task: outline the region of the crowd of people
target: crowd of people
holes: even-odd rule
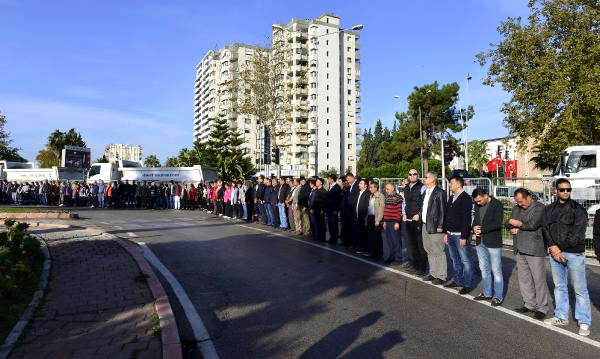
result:
[[[464,179],[457,175],[449,179],[450,196],[438,184],[437,174],[425,172],[422,182],[417,171],[412,169],[399,187],[389,182],[381,190],[377,181],[356,177],[351,172],[340,178],[334,175],[323,178],[269,178],[261,175],[254,180],[192,184],[118,181],[109,183],[48,182],[22,183],[0,181],[0,199],[2,203],[71,206],[189,210],[200,209],[221,217],[259,223],[307,237],[315,241],[348,247],[356,253],[391,265],[394,261],[404,270],[434,284],[456,289],[461,296],[472,292],[480,276],[483,290],[473,298],[479,301],[489,301],[493,307],[503,305],[505,288],[502,267],[502,230],[507,228],[513,234],[520,291],[524,305],[514,310],[556,326],[566,326],[569,321],[569,276],[575,293],[575,315],[582,337],[590,334],[591,308],[586,279],[585,237],[588,218],[586,210],[577,202],[570,199],[571,183],[565,178],[555,181],[557,200],[548,206],[537,201],[527,189],[519,188],[514,193],[515,205],[507,221],[504,215],[504,205],[480,187],[469,193],[464,192]],[[549,253],[555,298],[554,317],[546,319],[550,304],[550,296],[546,276],[546,261]],[[594,221],[594,238],[596,253],[600,259],[600,209]]]
[[[171,181],[166,183],[129,181],[106,182],[100,181],[89,184],[84,182],[70,181],[62,181],[24,182],[20,183],[14,182],[0,181],[0,200],[1,204],[36,205],[67,207],[117,208],[158,209],[181,209],[194,210],[205,206],[202,202],[204,198],[203,193],[204,185],[190,183],[182,184]]]
[[[219,216],[256,222],[309,237],[314,241],[349,247],[359,255],[382,260],[387,264],[398,263],[401,268],[434,284],[455,289],[462,295],[472,292],[481,277],[482,291],[473,298],[478,301],[489,301],[492,306],[501,306],[504,300],[505,284],[502,268],[502,230],[507,228],[513,234],[520,291],[524,305],[514,310],[523,314],[529,314],[549,325],[564,326],[569,322],[569,276],[575,293],[575,315],[581,336],[590,335],[591,309],[586,277],[585,236],[588,217],[584,207],[570,198],[571,186],[567,178],[556,181],[557,200],[548,206],[536,201],[528,189],[520,188],[514,192],[515,205],[507,221],[504,215],[504,205],[480,187],[469,194],[464,191],[464,179],[457,175],[449,180],[450,197],[437,185],[438,179],[435,173],[428,171],[420,181],[418,172],[412,169],[399,188],[388,182],[382,192],[375,180],[357,178],[350,172],[340,179],[333,175],[326,178],[267,178],[260,176],[255,183],[250,181],[240,184],[217,182],[209,184],[206,189],[206,210]],[[549,288],[546,279],[546,261],[549,253],[555,297],[554,317],[546,319],[550,304]],[[595,246],[600,259],[600,212],[594,224]]]

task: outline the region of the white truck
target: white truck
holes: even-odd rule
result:
[[[552,177],[553,182],[559,178],[567,178],[571,182],[572,190],[571,198],[580,202],[588,209],[588,213],[600,207],[600,145],[590,145],[588,146],[574,146],[566,148]]]
[[[21,163],[21,162],[0,161],[0,180],[23,182],[52,181],[85,181],[85,170],[77,168],[54,167],[50,168],[35,168],[34,164],[30,162]]]
[[[92,164],[88,173],[87,182],[90,183],[96,182],[101,180],[105,183],[115,181],[158,182],[167,182],[171,181],[182,183],[194,183],[216,181],[218,178],[216,169],[199,165],[191,167],[143,167],[142,162],[120,160],[119,161],[107,163],[96,163]]]

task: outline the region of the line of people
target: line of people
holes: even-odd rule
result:
[[[502,229],[507,228],[513,234],[519,285],[524,305],[514,310],[555,326],[568,325],[569,317],[568,275],[571,279],[576,300],[574,316],[579,326],[579,335],[590,335],[591,309],[586,277],[585,254],[585,234],[588,218],[585,209],[578,203],[570,199],[571,186],[568,180],[562,178],[556,182],[557,201],[547,206],[537,201],[527,189],[521,188],[514,192],[515,205],[507,220],[503,204],[480,187],[469,194],[464,191],[464,179],[458,175],[449,180],[450,197],[438,184],[437,174],[427,172],[421,181],[416,170],[412,169],[400,188],[391,183],[386,184],[382,194],[376,181],[355,177],[351,172],[339,179],[332,175],[327,178],[327,189],[322,178],[273,178],[258,177],[256,183],[248,181],[243,184],[217,182],[206,187],[207,210],[219,215],[253,221],[310,238],[315,241],[345,246],[359,254],[391,264],[396,261],[401,268],[437,285],[455,289],[462,295],[472,292],[481,276],[482,291],[473,298],[479,301],[489,301],[492,306],[501,306],[504,300],[505,284],[502,268]],[[550,258],[555,300],[554,317],[546,319],[550,304],[550,295],[546,278],[546,257]],[[595,241],[600,242],[600,215],[596,215]],[[244,210],[234,210],[238,204]]]

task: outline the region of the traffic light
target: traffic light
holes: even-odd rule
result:
[[[445,140],[444,143],[444,154],[443,152],[444,158],[444,162],[446,165],[450,163],[454,157],[454,151],[453,151],[451,142],[447,140]]]
[[[278,148],[272,148],[272,153],[271,158],[273,163],[277,165],[281,164],[280,163],[280,149]]]

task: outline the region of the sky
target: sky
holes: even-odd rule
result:
[[[21,148],[21,154],[31,161],[44,146],[48,135],[55,129],[77,129],[92,150],[92,158],[101,157],[104,146],[110,143],[125,143],[143,146],[144,157],[155,153],[162,162],[193,142],[193,106],[195,66],[207,51],[237,42],[266,46],[273,23],[286,23],[292,19],[313,19],[326,12],[338,14],[344,29],[361,23],[361,60],[362,128],[373,127],[378,118],[387,126],[392,127],[395,112],[406,110],[408,96],[413,88],[437,81],[441,84],[456,82],[461,86],[461,105],[465,108],[467,101],[467,74],[471,74],[468,101],[476,111],[468,130],[468,140],[501,137],[508,133],[502,122],[501,106],[509,97],[501,88],[484,86],[481,82],[487,70],[475,62],[475,55],[501,40],[496,28],[506,17],[527,16],[527,0],[393,1],[318,0],[314,1],[215,1],[103,0],[50,1],[36,0],[0,0],[2,27],[0,34],[0,111],[8,118],[6,129],[11,132],[14,146]]]

